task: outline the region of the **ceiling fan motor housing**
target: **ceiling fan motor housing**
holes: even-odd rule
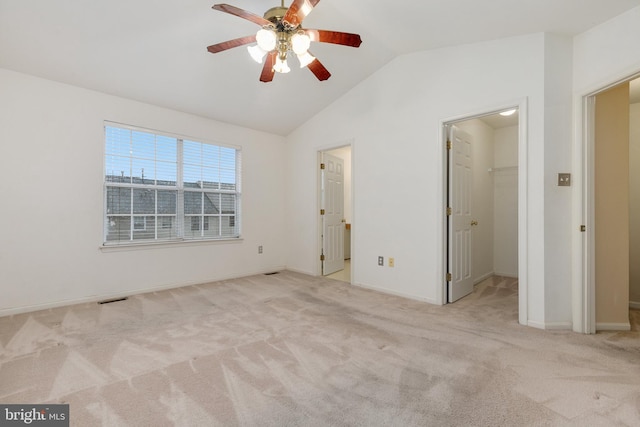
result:
[[[264,17],[267,20],[271,22],[275,25],[279,25],[278,24],[285,15],[288,9],[289,8],[285,7],[278,6],[270,9],[265,12]]]

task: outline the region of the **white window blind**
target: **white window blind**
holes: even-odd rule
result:
[[[119,125],[106,124],[105,129],[105,164],[104,187],[105,206],[104,225],[104,245],[112,245],[142,242],[238,238],[240,234],[240,150],[236,148],[209,144],[175,136],[162,135],[152,131]]]

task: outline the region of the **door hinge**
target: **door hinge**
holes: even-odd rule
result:
[[[586,227],[585,225],[581,225],[580,227],[580,231],[582,232],[586,232]]]
[[[320,169],[323,170],[325,169],[325,164],[323,163],[320,164]]]
[[[325,256],[323,253],[320,257],[320,260],[323,261],[325,260]]]
[[[321,209],[320,211],[320,215],[325,215],[325,209]]]
[[[452,277],[451,273],[447,273],[446,276],[446,281],[448,282],[452,281]]]
[[[451,216],[452,214],[452,209],[451,207],[447,207],[446,210],[446,214],[447,216]]]
[[[452,144],[450,140],[447,140],[446,145],[446,146],[449,151],[452,147]]]

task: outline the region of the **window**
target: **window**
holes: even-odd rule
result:
[[[106,245],[131,243],[235,238],[239,237],[240,171],[240,152],[237,148],[221,146],[195,141],[180,137],[158,134],[152,131],[119,125],[105,124],[105,164],[104,187],[105,206],[104,225],[104,241]]]
[[[134,230],[146,230],[146,217],[135,216],[134,219]]]
[[[199,216],[192,216],[191,219],[191,231],[201,231],[200,224],[201,217]],[[203,220],[202,230],[205,231],[209,230],[209,225],[208,221],[209,217],[206,216],[202,218]]]

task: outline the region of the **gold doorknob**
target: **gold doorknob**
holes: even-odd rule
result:
[[[478,221],[476,220],[472,220],[471,222],[471,226],[476,226],[478,225]]]

